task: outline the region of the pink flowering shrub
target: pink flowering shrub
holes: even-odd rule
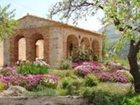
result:
[[[4,67],[4,68],[0,70],[0,80],[4,85],[5,89],[6,89],[11,85],[18,85],[23,87],[29,90],[31,90],[35,88],[39,85],[44,85],[49,87],[50,86],[57,86],[58,81],[59,77],[57,75],[53,75],[39,74],[28,74],[24,75],[22,74],[18,74],[17,71],[16,67],[12,66],[7,66],[9,67]]]
[[[117,67],[118,69],[118,66],[114,65],[114,66],[112,65],[113,67],[110,68],[113,69],[114,67],[114,70],[109,71],[111,72],[107,71],[104,71],[103,68],[104,66],[102,64],[95,62],[84,62],[82,63],[76,67],[75,66],[75,70],[78,75],[84,76],[89,74],[93,74],[101,80],[99,81],[103,81],[118,82],[127,83],[131,81],[131,79],[130,81],[128,77],[127,79],[127,76],[121,71],[125,71],[123,70],[116,70],[115,66],[116,68]]]
[[[128,79],[122,71],[123,70],[118,70],[112,74],[113,80],[117,82],[128,83],[130,81]]]
[[[26,87],[29,88],[36,87],[39,83],[40,85],[40,82],[44,79],[44,75],[28,75],[25,77],[27,81]]]
[[[76,73],[81,75],[84,76],[93,72],[94,71],[100,71],[100,65],[98,63],[94,62],[83,62],[82,64],[76,67],[75,68]]]
[[[44,76],[42,75],[27,75],[25,76],[21,75],[18,75],[14,76],[0,76],[0,80],[5,84],[5,88],[7,88],[11,85],[17,85],[25,87],[27,89],[29,89],[35,87],[43,80]]]
[[[85,65],[79,65],[81,66],[77,66],[75,69],[77,74],[84,76],[91,73],[92,71],[93,70]]]
[[[17,74],[16,69],[16,67],[14,66],[8,66],[6,67],[5,67],[0,70],[0,74],[4,76],[12,75],[16,75]]]
[[[53,86],[57,86],[56,85],[58,82],[59,77],[58,76],[50,75],[41,75],[37,74],[39,75],[24,75],[26,76],[22,75],[8,76],[0,76],[0,80],[4,83],[5,87],[6,88],[7,88],[11,85],[18,85],[30,90],[31,89],[36,87],[41,84],[44,85],[44,82],[46,86],[51,86],[49,85]]]
[[[113,79],[111,73],[107,72],[101,72],[97,74],[95,72],[95,75],[102,81],[112,81]]]
[[[48,87],[55,88],[56,88],[58,83],[59,77],[60,76],[54,75],[48,75],[50,74],[44,76],[46,77],[44,78],[42,83],[44,83],[42,84]]]
[[[126,83],[130,82],[128,78],[127,79],[127,75],[126,77],[125,74],[120,70],[118,70],[114,72],[106,72],[102,71],[98,72],[99,73],[94,72],[94,76],[95,74],[100,80],[106,82],[104,81],[117,82]]]

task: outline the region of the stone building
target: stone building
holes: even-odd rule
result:
[[[102,56],[102,43],[103,37],[101,34],[83,29],[72,26],[58,22],[42,18],[35,16],[30,15],[26,15],[18,20],[20,22],[19,23],[15,32],[13,36],[9,39],[2,42],[1,41],[0,48],[1,52],[0,53],[1,59],[0,63],[1,65],[6,64],[14,64],[19,60],[24,60],[35,61],[35,59],[43,59],[47,62],[53,67],[59,67],[60,62],[64,59],[68,57],[70,52],[69,51],[70,46],[76,48],[79,46],[83,45],[94,50],[94,52],[99,56],[100,60]]]

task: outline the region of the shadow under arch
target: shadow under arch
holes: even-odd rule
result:
[[[28,49],[27,57],[28,56],[29,61],[35,61],[37,59],[44,59],[44,38],[42,34],[36,33],[37,34],[33,34],[29,37],[28,44],[27,46],[30,46],[26,48]]]
[[[78,39],[75,35],[69,35],[67,38],[67,57],[71,56],[75,53],[75,49],[77,49],[79,44]]]

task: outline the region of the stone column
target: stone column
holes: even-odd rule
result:
[[[50,63],[49,56],[50,52],[48,51],[50,50],[49,47],[49,36],[47,34],[44,38],[44,60],[48,63]]]
[[[10,40],[9,39],[5,39],[3,42],[3,47],[4,51],[3,49],[4,61],[3,59],[4,63],[3,61],[4,65],[6,64],[9,65],[10,63]]]
[[[4,62],[4,56],[3,51],[4,53],[4,47],[3,43],[5,42],[1,41],[0,42],[0,67],[3,66]]]
[[[55,68],[59,68],[60,66],[60,64],[63,59],[63,43],[62,32],[60,28],[51,28],[49,32],[50,37],[49,38],[49,63],[51,66],[51,67]]]
[[[18,60],[18,42],[13,36],[13,38],[9,40],[10,44],[10,51],[9,49],[10,53],[10,63],[11,65],[15,65],[15,64]]]
[[[26,57],[27,61],[33,62],[34,60],[35,62],[36,52],[35,44],[34,40],[28,37],[27,39],[26,37]]]

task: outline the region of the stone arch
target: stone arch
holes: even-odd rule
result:
[[[95,55],[99,56],[99,50],[100,48],[98,40],[93,40],[92,43],[92,49]]]
[[[79,43],[78,42],[78,38],[74,35],[69,35],[67,38],[67,57],[72,56],[75,52],[78,47]]]
[[[37,55],[37,48],[39,52],[38,53],[40,53],[39,49],[43,48],[41,52],[42,56],[43,57],[39,56],[39,59],[44,59],[44,38],[42,34],[36,33],[37,34],[33,34],[28,38],[27,47],[28,45],[27,50],[27,56],[29,61],[35,61],[36,59],[37,57],[38,59]]]
[[[89,49],[90,47],[90,42],[88,38],[84,37],[81,39],[80,46],[81,46],[83,50]]]
[[[20,39],[25,38],[23,35],[17,35],[13,37],[10,39],[10,60],[11,64],[15,64],[19,59],[19,43]]]

